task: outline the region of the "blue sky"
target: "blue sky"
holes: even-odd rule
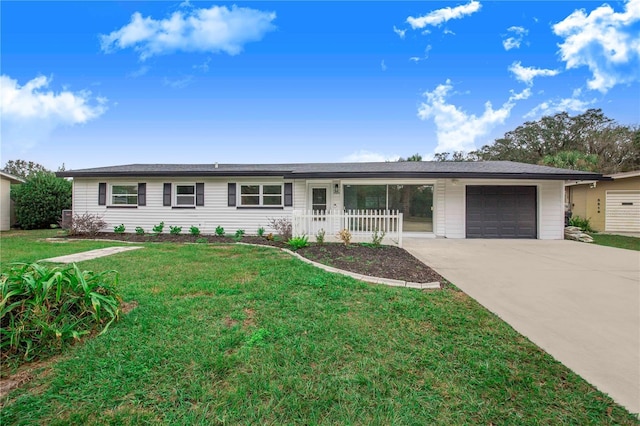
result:
[[[476,149],[529,120],[561,111],[578,114],[589,108],[599,108],[622,125],[640,123],[640,0],[604,3],[591,1],[452,1],[305,2],[287,1],[232,2],[1,2],[0,76],[1,163],[18,158],[35,161],[55,170],[64,162],[67,169],[134,163],[244,163],[385,161],[418,153],[428,159],[436,152]]]

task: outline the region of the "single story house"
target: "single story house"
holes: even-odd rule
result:
[[[11,225],[15,223],[15,219],[13,211],[13,203],[10,197],[10,192],[11,184],[25,183],[23,179],[0,170],[0,231],[10,230]]]
[[[573,216],[577,216],[589,220],[592,229],[599,232],[624,233],[640,233],[640,170],[608,175],[604,175],[611,180],[603,181],[574,181],[566,184],[566,199]]]
[[[402,225],[400,235],[455,238],[514,238],[563,239],[564,219],[564,184],[566,180],[599,180],[603,178],[600,174],[504,161],[481,162],[393,162],[359,163],[247,164],[136,164],[61,171],[56,175],[73,179],[73,214],[100,214],[111,229],[116,225],[124,224],[128,233],[141,226],[148,233],[154,225],[164,222],[166,226],[183,226],[183,232],[188,232],[190,226],[197,226],[203,233],[212,234],[219,225],[229,233],[242,228],[247,234],[255,234],[260,227],[269,228],[269,218],[291,217],[302,212],[399,211]],[[294,228],[294,232],[313,236],[320,222],[328,236],[336,233],[346,222],[330,222],[321,217],[315,217],[306,223],[315,223],[315,228]],[[356,228],[367,220],[361,219]]]

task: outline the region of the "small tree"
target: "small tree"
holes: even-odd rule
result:
[[[64,179],[56,177],[52,172],[36,172],[28,178],[24,184],[13,186],[11,190],[11,198],[15,203],[16,220],[23,229],[30,229],[47,228],[52,224],[59,223],[62,209],[70,209],[72,204],[72,183]]]

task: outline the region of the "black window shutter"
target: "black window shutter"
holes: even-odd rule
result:
[[[146,183],[138,183],[138,205],[141,206],[146,206]]]
[[[99,205],[106,205],[106,194],[107,184],[105,183],[99,183],[98,206]]]
[[[164,183],[163,196],[163,206],[171,206],[171,183]]]
[[[293,204],[292,183],[285,183],[284,186],[284,206],[289,207],[293,205]]]
[[[196,206],[204,206],[204,183],[196,183]]]
[[[236,183],[228,183],[228,205],[229,207],[236,206]]]

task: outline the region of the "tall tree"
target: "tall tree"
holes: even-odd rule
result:
[[[571,116],[565,112],[543,117],[536,121],[527,122],[496,140],[494,144],[484,146],[474,153],[482,160],[508,160],[536,164],[559,164],[574,159],[574,166],[590,170],[596,157],[595,170],[602,173],[612,173],[640,169],[640,130],[637,126],[623,126],[616,123],[613,119],[606,117],[600,109],[591,109],[582,114]],[[584,161],[577,161],[576,153],[581,154]]]
[[[48,172],[50,171],[40,164],[32,161],[27,161],[19,159],[17,160],[11,160],[7,161],[3,170],[8,173],[21,178],[26,179],[38,172]]]

